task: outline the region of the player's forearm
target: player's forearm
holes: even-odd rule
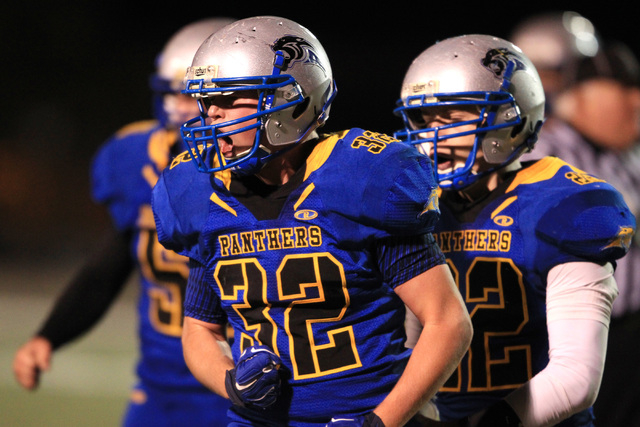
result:
[[[579,262],[557,266],[549,273],[547,289],[547,310],[550,354],[550,360],[547,366],[530,381],[505,398],[519,416],[525,426],[539,426],[552,425],[592,405],[596,398],[603,372],[607,343],[608,327],[612,304],[617,294],[617,289],[613,275],[613,267],[609,264],[602,266],[593,263]]]
[[[514,409],[526,427],[533,426],[551,426],[576,413],[589,407],[595,402],[604,368],[604,351],[606,347],[607,329],[603,324],[592,320],[567,320],[561,321],[566,327],[566,344],[573,342],[573,351],[564,351],[552,356],[551,360],[545,369],[505,399]]]
[[[57,300],[51,312],[36,335],[43,337],[50,341],[54,350],[73,340],[93,327],[109,308],[121,291],[134,267],[134,263],[129,254],[129,242],[132,234],[125,232],[121,233],[115,230],[109,230],[98,246],[70,282]]]
[[[186,316],[184,324],[182,339],[183,349],[185,361],[193,375],[206,387],[223,397],[228,398],[225,388],[225,375],[226,371],[234,367],[234,362],[228,349],[228,345],[222,332],[216,332],[202,325],[204,323]]]
[[[425,402],[435,395],[436,391],[440,388],[453,372],[468,348],[472,335],[472,330],[467,313],[461,311],[459,315],[451,312],[451,317],[444,322],[439,324],[425,325],[415,346],[411,357],[403,374],[394,389],[375,410],[376,414],[382,419],[387,427],[404,425],[418,410]]]

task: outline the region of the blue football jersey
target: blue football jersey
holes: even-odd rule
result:
[[[207,411],[214,411],[217,405],[220,416],[226,414],[227,401],[205,389],[192,375],[185,364],[182,353],[181,338],[183,314],[183,299],[188,273],[187,258],[165,249],[158,241],[151,206],[151,192],[162,170],[170,162],[170,150],[178,135],[161,127],[154,121],[135,123],[125,127],[104,144],[97,153],[92,164],[92,191],[94,199],[107,207],[115,226],[120,230],[134,230],[130,255],[136,260],[140,275],[140,288],[138,305],[140,356],[137,366],[137,375],[144,384],[182,393],[190,391],[209,394],[210,398],[201,403],[206,404]]]
[[[489,406],[529,380],[547,365],[549,348],[546,321],[546,280],[548,271],[556,265],[573,261],[614,262],[626,253],[636,226],[634,218],[619,192],[610,185],[554,157],[547,157],[520,171],[480,206],[464,209],[456,208],[445,195],[440,199],[442,215],[434,233],[451,269],[472,319],[474,334],[469,350],[452,376],[437,395],[436,402],[443,421],[452,421],[475,413]],[[580,426],[579,415],[561,425]]]
[[[323,137],[308,157],[301,182],[287,197],[277,218],[259,220],[229,192],[230,172],[224,171],[211,176],[197,172],[187,153],[177,158],[164,172],[153,193],[153,205],[160,241],[164,246],[197,261],[207,268],[207,290],[217,298],[235,331],[233,355],[236,360],[244,348],[258,343],[270,346],[282,359],[288,378],[277,408],[253,416],[279,418],[288,414],[287,425],[325,425],[333,415],[365,413],[375,407],[391,389],[401,373],[411,352],[404,347],[404,304],[383,279],[376,265],[374,241],[385,237],[425,233],[431,230],[438,218],[436,187],[430,161],[416,150],[385,135],[356,129]],[[186,315],[213,322],[218,316],[186,303]]]

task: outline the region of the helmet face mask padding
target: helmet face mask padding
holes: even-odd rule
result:
[[[433,144],[432,155],[437,166],[437,141],[470,134],[475,134],[475,144],[464,167],[442,173],[435,169],[441,187],[463,188],[475,182],[481,177],[508,165],[534,146],[538,131],[543,121],[545,98],[538,74],[531,63],[516,46],[505,40],[485,35],[465,35],[444,40],[428,48],[414,60],[404,78],[398,107],[394,111],[403,118],[405,129],[396,133],[396,137],[412,144]],[[446,126],[451,128],[468,124],[476,126],[473,131],[443,135],[440,128],[422,128],[415,120],[415,110],[434,108],[464,108],[477,105],[480,113],[477,119]],[[476,160],[474,155],[480,150],[490,168],[480,173],[473,172],[472,168]],[[427,131],[432,137],[425,138]]]
[[[183,140],[189,145],[198,169],[204,172],[213,172],[228,169],[241,173],[254,173],[276,155],[307,139],[314,130],[323,125],[328,117],[330,106],[336,91],[331,69],[327,56],[319,42],[307,29],[292,21],[280,17],[263,16],[237,21],[214,34],[204,41],[196,53],[185,77],[185,93],[195,97],[219,96],[225,92],[250,90],[258,93],[259,104],[256,113],[235,122],[247,123],[240,131],[257,130],[253,148],[245,153],[232,159],[225,159],[220,153],[217,140],[230,134],[219,130],[231,124],[226,122],[207,125],[206,109],[201,108],[201,116],[188,121],[182,128]],[[273,152],[265,144],[274,147],[286,147]]]

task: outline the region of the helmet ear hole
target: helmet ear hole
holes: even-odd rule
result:
[[[302,102],[296,105],[292,114],[293,119],[297,119],[299,117],[305,112],[308,107],[310,102],[310,98],[306,97]]]
[[[513,138],[517,137],[523,130],[527,125],[527,117],[523,117],[521,122],[517,125],[512,127],[512,129],[510,137]]]

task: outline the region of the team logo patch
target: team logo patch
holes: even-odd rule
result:
[[[603,249],[618,247],[623,248],[625,251],[629,249],[635,231],[633,227],[627,227],[621,226],[615,238],[606,246]]]
[[[274,52],[281,51],[284,55],[284,63],[281,71],[285,71],[293,67],[294,63],[310,63],[319,67],[324,70],[324,68],[320,63],[314,47],[306,40],[304,38],[290,35],[288,35],[281,38],[277,39],[271,47]]]
[[[420,216],[428,212],[435,212],[440,213],[439,207],[439,203],[438,190],[434,188],[431,192],[428,200],[419,216]]]
[[[504,227],[512,225],[514,221],[511,217],[504,215],[498,215],[493,219],[494,223],[500,226],[504,226]]]
[[[297,219],[302,220],[311,220],[317,217],[318,213],[315,211],[307,209],[303,209],[305,210],[301,210],[294,213],[294,217]]]

